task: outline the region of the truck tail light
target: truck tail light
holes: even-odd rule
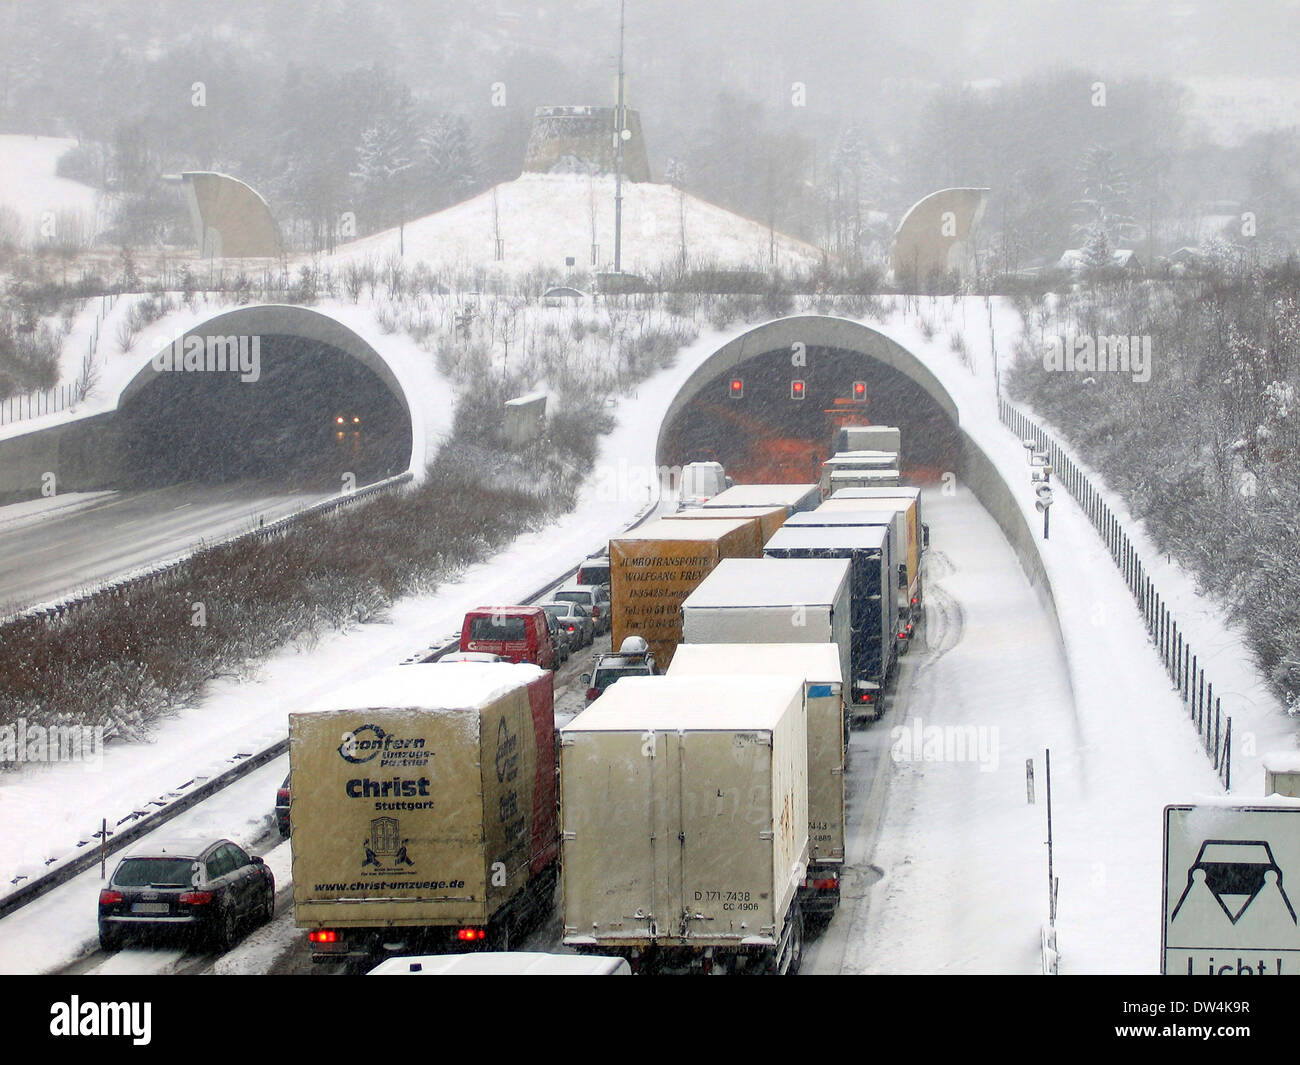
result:
[[[906,630],[900,631],[897,635],[897,639],[904,640],[908,638],[908,632]]]
[[[839,885],[838,878],[825,878],[823,879],[814,879],[812,882],[812,889],[819,891],[828,891],[838,889]]]
[[[863,703],[871,703],[873,700],[872,694],[867,691],[861,691],[857,693],[857,701]]]
[[[204,905],[212,902],[213,896],[212,892],[200,891],[194,892],[186,892],[180,895],[178,899],[179,903],[185,905]]]
[[[600,691],[593,687],[587,689],[586,696],[588,701],[596,699],[600,695]]]
[[[335,930],[323,929],[310,931],[308,938],[310,943],[333,944],[338,942],[338,934]]]
[[[117,905],[123,901],[123,895],[119,892],[113,890],[105,889],[100,891],[99,900],[99,906]]]
[[[286,788],[281,788],[277,790],[277,801],[286,804],[290,801],[290,789]]]
[[[471,928],[460,928],[457,933],[458,940],[465,942],[474,942],[486,940],[487,933],[485,929]]]

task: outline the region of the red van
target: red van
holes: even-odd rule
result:
[[[539,606],[484,606],[476,608],[465,615],[460,642],[460,650],[493,653],[512,663],[527,662],[552,670],[558,668],[557,655],[552,641],[545,611]]]

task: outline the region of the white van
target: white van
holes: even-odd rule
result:
[[[690,463],[682,467],[678,497],[678,510],[702,506],[707,501],[733,485],[732,480],[726,476],[723,466],[716,461]]]

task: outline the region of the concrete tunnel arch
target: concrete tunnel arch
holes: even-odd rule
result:
[[[672,400],[661,423],[656,444],[656,462],[661,466],[667,465],[670,436],[679,417],[710,383],[756,357],[776,351],[790,351],[796,343],[835,349],[858,355],[908,379],[923,391],[956,429],[960,427],[960,419],[957,405],[939,379],[919,358],[895,341],[876,330],[849,319],[820,315],[798,315],[770,321],[735,337],[697,367],[686,380]]]
[[[707,385],[740,366],[748,360],[778,350],[789,351],[795,342],[838,349],[856,354],[903,375],[924,392],[953,427],[957,445],[954,475],[971,492],[1000,528],[1044,609],[1058,646],[1065,646],[1054,592],[1042,557],[1036,529],[1031,528],[1011,486],[990,458],[962,423],[958,406],[938,377],[914,353],[880,332],[852,320],[822,315],[799,315],[770,321],[735,337],[697,367],[678,390],[661,421],[656,444],[656,463],[662,468],[675,421]]]
[[[410,430],[410,445],[405,456],[404,469],[422,473],[428,435],[414,383],[403,379],[403,375],[368,341],[351,328],[326,313],[297,305],[262,304],[232,309],[192,325],[171,338],[171,343],[183,346],[188,337],[237,336],[272,336],[319,344],[342,354],[370,372],[390,395],[404,415]],[[118,396],[117,411],[122,412],[149,387],[168,374],[155,368],[155,358],[167,352],[165,346],[146,351],[146,359]]]

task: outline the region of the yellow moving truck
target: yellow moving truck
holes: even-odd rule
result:
[[[808,852],[806,712],[803,675],[632,677],[619,681],[560,731],[563,826],[563,943],[582,952],[624,955],[638,971],[681,967],[794,973],[802,955],[803,923],[798,896],[806,875]]]
[[[679,520],[659,519],[610,541],[609,550],[611,580],[612,646],[621,647],[626,636],[640,636],[647,641],[661,669],[667,666],[681,637],[681,601],[725,558],[759,558],[763,552],[759,521],[752,519]]]
[[[312,710],[289,715],[292,845],[295,921],[308,935],[314,961],[362,960],[383,955],[471,948],[507,949],[513,935],[550,908],[559,872],[552,673],[528,664],[430,663],[393,667],[337,693]]]

